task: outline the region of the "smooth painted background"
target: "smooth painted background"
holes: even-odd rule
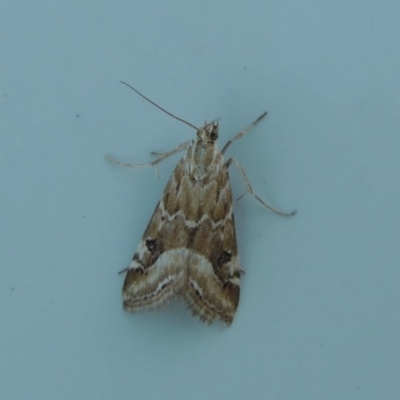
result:
[[[5,399],[319,399],[400,399],[399,238],[400,108],[400,3],[396,1],[210,1],[64,1],[4,2],[0,14],[0,184],[0,391]],[[151,150],[166,151],[195,136],[195,131],[157,110],[118,82],[124,79],[165,108],[196,125],[220,117],[220,146],[264,111],[270,114],[257,128],[230,148],[228,154],[239,159],[259,197],[284,210],[298,209],[296,217],[282,218],[264,209],[248,195],[234,204],[241,261],[247,272],[243,277],[240,307],[231,328],[219,323],[207,327],[191,316],[179,302],[152,313],[133,315],[122,312],[120,292],[124,277],[116,273],[127,266],[179,156],[161,164],[159,182],[153,168],[130,170],[109,164],[104,157],[107,153],[127,162],[148,162]],[[238,197],[246,188],[234,167],[231,174],[234,193]]]

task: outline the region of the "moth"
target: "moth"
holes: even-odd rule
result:
[[[228,325],[232,323],[239,302],[241,269],[238,253],[228,169],[234,163],[243,177],[249,194],[256,198],[262,205],[281,215],[290,216],[296,212],[286,213],[278,210],[266,203],[255,194],[243,169],[235,158],[224,159],[224,154],[230,145],[250,131],[267,113],[265,112],[248,127],[233,137],[220,152],[216,143],[219,133],[219,125],[217,121],[210,122],[199,128],[165,110],[126,83],[122,82],[142,97],[169,115],[194,128],[197,133],[196,139],[183,143],[173,150],[165,153],[155,153],[159,158],[146,164],[125,164],[107,156],[110,161],[123,166],[134,167],[149,165],[155,166],[168,157],[181,151],[186,151],[185,156],[178,163],[155,209],[126,273],[123,289],[123,306],[126,311],[133,312],[155,308],[165,304],[177,297],[182,297],[193,314],[210,325],[217,317]]]

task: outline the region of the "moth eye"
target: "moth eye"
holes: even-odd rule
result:
[[[214,141],[217,140],[219,135],[218,136],[218,131],[213,129],[210,134],[210,139]]]
[[[153,254],[155,253],[156,249],[156,240],[154,239],[147,239],[146,242],[146,246],[149,252]]]

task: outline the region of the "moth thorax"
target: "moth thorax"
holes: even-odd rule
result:
[[[210,172],[215,168],[215,157],[219,152],[216,143],[213,141],[205,141],[198,139],[194,147],[192,155],[192,176],[197,180],[201,180],[207,177]]]

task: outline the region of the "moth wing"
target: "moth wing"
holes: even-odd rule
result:
[[[185,225],[185,216],[177,212],[180,208],[178,196],[181,179],[184,174],[183,169],[183,160],[180,160],[165,189],[162,200],[158,203],[130,265],[128,269],[123,288],[123,304],[126,311],[133,312],[157,307],[167,303],[180,294],[185,284],[187,273],[187,266],[189,262],[189,251],[185,248],[190,229]]]
[[[223,163],[218,174],[200,182],[202,195],[198,214],[201,218],[191,234],[190,249],[190,260],[188,270],[187,285],[184,296],[193,314],[205,322],[210,323],[217,317],[229,325],[232,321],[238,305],[240,293],[240,265],[238,255],[232,203],[232,193],[230,187],[228,169]]]

